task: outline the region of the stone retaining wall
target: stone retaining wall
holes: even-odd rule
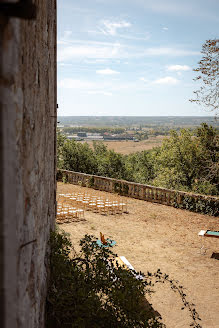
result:
[[[103,191],[111,192],[115,192],[125,196],[170,206],[175,206],[173,207],[188,209],[193,211],[200,212],[216,216],[218,216],[219,198],[217,197],[208,196],[173,190],[147,185],[104,177],[92,175],[76,172],[65,170],[58,170],[57,175],[58,182],[64,180],[69,183],[82,185]]]

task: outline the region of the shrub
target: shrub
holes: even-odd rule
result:
[[[66,175],[63,175],[62,177],[62,181],[63,183],[67,183],[68,181],[68,179]]]
[[[110,249],[97,247],[96,240],[93,236],[86,235],[80,242],[81,250],[79,255],[76,254],[69,239],[66,234],[53,232],[50,239],[51,252],[50,257],[50,281],[47,298],[46,319],[46,324],[47,328],[71,327],[84,328],[97,328],[102,327],[106,328],[161,327],[166,327],[162,324],[160,317],[156,317],[156,313],[145,299],[145,295],[151,292],[153,278],[157,282],[161,282],[168,281],[173,289],[178,291],[183,301],[184,306],[188,308],[193,319],[193,326],[198,327],[202,327],[196,322],[199,318],[197,313],[191,304],[187,302],[182,287],[178,285],[166,275],[162,274],[159,269],[154,275],[149,273],[145,276],[141,273],[134,272],[120,267],[115,261],[115,255]],[[140,280],[135,277],[140,274],[145,278]]]
[[[201,213],[208,215],[215,216],[217,217],[219,213],[218,209],[219,205],[219,201],[216,201],[208,198],[204,199],[199,198],[195,198],[192,196],[187,195],[183,196],[181,196],[181,200],[180,204],[177,200],[178,196],[178,194],[176,191],[175,196],[172,205],[177,208],[185,209],[191,211]]]

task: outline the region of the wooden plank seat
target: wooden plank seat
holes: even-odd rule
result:
[[[204,239],[202,238],[206,237],[215,238],[219,238],[219,231],[206,230],[202,230],[197,234],[202,237],[201,247],[200,250],[201,254],[205,254],[207,249],[204,244]]]
[[[117,257],[116,257],[114,261],[114,265],[116,265],[116,263],[120,266],[124,268],[125,269],[133,271],[133,273],[136,279],[143,280],[144,278],[140,273],[139,275],[131,264],[126,258],[125,256],[119,256]]]

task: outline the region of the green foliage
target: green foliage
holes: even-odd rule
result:
[[[94,177],[91,177],[87,179],[85,184],[86,186],[86,187],[90,188],[94,186]]]
[[[200,158],[200,165],[201,169],[199,175],[197,178],[201,188],[199,189],[203,190],[205,186],[206,193],[214,194],[215,195],[219,194],[219,164],[218,166],[219,160],[219,136],[217,130],[211,126],[208,126],[205,122],[196,130],[197,140],[197,144],[200,150],[201,155]]]
[[[218,130],[204,123],[193,132],[187,129],[182,129],[179,134],[175,130],[171,131],[169,138],[165,139],[161,147],[154,148],[153,150],[138,152],[128,155],[123,155],[109,149],[101,142],[93,142],[93,149],[86,143],[82,143],[72,140],[68,140],[59,133],[57,136],[57,158],[58,168],[62,168],[68,170],[118,179],[172,189],[212,195],[219,195],[219,183],[218,179],[219,175],[219,143]],[[88,186],[92,186],[92,182],[87,181]]]
[[[65,143],[67,139],[66,138],[63,134],[58,131],[57,132],[56,150],[57,154],[57,167],[59,168],[63,168],[63,160],[62,151],[64,144]]]
[[[135,132],[134,135],[135,138],[141,141],[143,140],[147,140],[148,138],[148,132],[144,131],[144,132],[140,130],[140,131]]]
[[[116,128],[114,127],[89,127],[83,126],[85,127],[65,127],[62,129],[64,133],[76,133],[81,132],[94,133],[98,133],[102,135],[106,132],[109,133],[115,134],[119,134],[124,133],[126,129],[121,127]]]
[[[116,183],[118,182],[114,183],[114,192],[117,193],[121,194],[122,192],[122,184],[120,183]]]
[[[196,143],[192,137],[192,135],[189,130],[183,129],[179,135],[174,131],[171,132],[170,138],[166,139],[163,143],[160,150],[160,154],[156,157],[155,171],[156,177],[153,182],[156,186],[160,186],[168,188],[181,189],[186,190],[190,190],[193,182],[199,172],[200,168],[199,164],[200,158],[200,149],[196,145]]]
[[[108,150],[106,146],[101,142],[94,142],[93,145],[94,149],[94,153],[96,157],[97,164],[98,166],[96,174],[100,176],[107,176],[112,178],[121,179],[125,179],[125,169],[124,156],[112,150]]]
[[[103,328],[166,327],[160,322],[161,317],[156,317],[157,313],[153,310],[149,303],[146,302],[145,295],[151,292],[153,283],[161,283],[165,282],[169,283],[172,289],[178,292],[182,300],[183,304],[189,311],[193,321],[193,326],[198,328],[202,327],[198,323],[199,318],[198,314],[192,305],[186,300],[186,296],[182,287],[175,281],[170,279],[168,275],[161,273],[159,269],[155,274],[148,273],[143,279],[135,279],[139,273],[127,270],[119,266],[115,259],[116,255],[110,249],[97,247],[96,240],[93,236],[86,235],[80,242],[81,250],[79,255],[76,254],[69,239],[66,234],[53,232],[51,235],[50,242],[51,251],[50,256],[50,278],[46,308],[46,324],[47,328],[66,328],[64,327],[91,328]]]
[[[205,177],[201,179],[196,179],[192,186],[192,190],[194,193],[210,195],[218,195],[218,184],[213,184],[206,180],[206,177]]]
[[[83,144],[77,142],[73,140],[66,140],[62,148],[62,166],[67,170],[72,170],[78,172],[84,172],[90,174],[95,174],[95,173],[97,169],[97,165],[94,154],[92,150],[87,143],[83,143]]]
[[[135,182],[144,184],[149,182],[150,181],[154,178],[154,155],[156,151],[155,150],[153,151],[147,151],[137,152],[126,156],[125,159],[125,166],[126,170],[127,180]]]
[[[68,238],[62,234],[52,233],[50,242],[51,246],[50,266],[51,270],[50,277],[50,283],[47,301],[47,327],[57,328],[60,327],[116,327],[149,327],[149,319],[154,322],[150,327],[164,327],[156,318],[150,306],[145,308],[144,303],[145,286],[151,285],[150,281],[147,283],[135,278],[132,272],[124,269],[113,263],[115,256],[111,250],[98,247],[95,239],[87,235],[80,241],[81,251],[79,256],[72,252],[72,246]]]
[[[219,191],[218,186],[219,169],[218,164],[218,157],[219,151],[217,130],[206,124],[202,124],[196,131],[196,137],[194,137],[190,131],[185,129],[182,129],[179,135],[173,130],[170,137],[164,141],[157,156],[154,168],[155,172],[155,177],[152,183],[154,185],[164,187],[171,189],[175,189],[187,191],[202,192],[200,193],[217,195]]]
[[[213,201],[209,199],[200,199],[198,196],[195,200],[194,197],[190,197],[189,195],[183,196],[181,196],[181,202],[178,202],[178,193],[176,193],[175,198],[173,202],[173,206],[177,208],[179,208],[201,213],[213,216],[218,216],[219,212],[218,211],[219,205],[219,201]]]
[[[124,159],[123,155],[119,154],[112,150],[109,150],[106,155],[107,156],[102,157],[102,161],[100,161],[100,164],[98,168],[98,175],[105,176],[107,176],[118,179],[126,179],[125,170],[125,164],[123,159]]]

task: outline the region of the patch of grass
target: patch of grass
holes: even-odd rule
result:
[[[153,213],[149,215],[151,219],[155,219],[154,220],[158,218],[158,215],[154,213]]]

